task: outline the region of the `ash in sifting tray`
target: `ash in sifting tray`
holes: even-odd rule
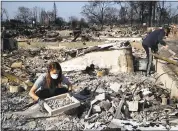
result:
[[[60,107],[74,103],[69,97],[64,97],[66,98],[57,99],[49,100],[45,103],[47,103],[50,108],[51,106],[51,109],[55,109]]]

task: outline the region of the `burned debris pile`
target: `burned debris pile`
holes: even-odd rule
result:
[[[47,42],[53,42],[60,41],[58,42],[62,41],[62,38],[58,32],[54,32],[50,31],[49,32],[48,31],[44,37],[44,40],[42,41]]]
[[[110,74],[99,78],[96,76],[85,74],[81,72],[69,72],[64,74],[72,79],[70,80],[76,84],[74,85],[79,87],[74,90],[73,96],[81,101],[81,106],[77,110],[76,114],[70,115],[65,115],[65,120],[57,116],[50,120],[39,119],[34,121],[37,126],[34,129],[38,127],[42,129],[47,129],[51,126],[55,126],[56,129],[85,129],[101,130],[109,128],[113,128],[114,121],[122,122],[127,126],[130,121],[129,128],[136,129],[140,129],[146,127],[151,127],[155,126],[160,127],[165,127],[169,126],[169,128],[177,124],[175,120],[177,115],[176,99],[169,99],[169,91],[163,89],[161,84],[155,84],[155,79],[151,78],[144,77],[138,74],[136,75],[132,75],[124,73],[121,73],[117,75]],[[5,99],[2,97],[2,104],[4,108],[2,110],[4,117],[2,127],[7,128],[7,123],[13,120],[7,117],[10,109],[4,109],[8,103],[8,107],[14,107],[10,104],[17,105],[21,105],[23,101],[28,101],[28,97],[21,99],[24,97],[19,97],[24,93],[16,95],[14,94]],[[23,125],[19,122],[20,125],[16,125],[16,129],[24,129]],[[16,118],[18,122],[24,119],[19,118]],[[137,126],[131,124],[131,121],[135,122]],[[59,119],[57,122],[49,123],[55,120]],[[117,123],[116,126],[117,128],[121,128]],[[14,98],[12,97],[17,96]],[[127,127],[124,128],[128,129]]]
[[[62,114],[44,117],[33,116],[37,111],[33,112],[30,117],[23,114],[26,110],[28,104],[32,102],[28,94],[30,89],[35,81],[41,73],[45,73],[47,69],[46,68],[49,62],[54,61],[63,62],[90,52],[116,49],[129,47],[128,42],[118,42],[118,44],[106,44],[106,45],[70,50],[63,49],[59,50],[41,49],[31,49],[27,50],[21,49],[7,53],[2,53],[2,93],[2,129],[5,130],[10,129],[21,130],[85,130],[89,129],[96,130],[106,130],[111,128],[129,130],[144,130],[147,128],[152,129],[169,130],[177,128],[178,104],[178,99],[170,97],[170,90],[164,88],[164,86],[161,82],[157,81],[157,76],[146,77],[139,72],[126,73],[126,72],[111,73],[109,69],[99,67],[93,64],[87,66],[85,70],[75,71],[63,71],[64,75],[73,83],[74,90],[69,94],[80,101],[80,106],[71,110],[66,111]],[[63,103],[55,101],[47,103],[55,108],[58,108],[54,106],[66,105],[72,102],[67,100]],[[142,56],[142,52],[140,52],[136,49],[133,49],[133,53],[136,58]],[[47,110],[42,110],[41,113],[47,114]],[[20,115],[13,113],[20,111]]]
[[[36,41],[43,42],[64,42],[68,41],[71,42],[73,36],[74,38],[75,36],[75,29],[74,31],[70,30],[70,34],[69,32],[66,36],[62,36],[59,31],[52,30],[50,27],[39,26],[41,27],[31,28],[24,28],[20,27],[15,30],[11,29],[6,29],[5,32],[4,38],[14,38],[18,41],[21,42],[25,41],[38,42]],[[99,37],[100,42],[101,41],[100,37],[114,37],[118,38],[123,37],[141,37],[145,36],[141,34],[147,34],[147,30],[143,29],[138,29],[135,27],[119,27],[115,29],[106,28],[102,31],[98,30],[95,30],[88,28],[81,29],[81,30],[77,38],[76,39],[79,37],[78,41],[79,40],[83,42],[92,41],[97,41]]]
[[[70,78],[71,82],[77,87],[72,94],[76,98],[81,101],[81,106],[76,109],[75,114],[71,115],[67,115],[67,113],[61,116],[57,115],[51,118],[34,119],[31,121],[23,116],[19,117],[11,113],[31,102],[28,96],[28,91],[9,93],[9,86],[18,86],[17,81],[12,81],[6,77],[7,82],[3,77],[2,90],[3,95],[2,98],[2,128],[5,129],[28,129],[69,130],[69,129],[73,130],[86,129],[101,130],[115,128],[136,129],[144,129],[150,127],[158,127],[162,129],[172,128],[176,125],[177,107],[178,100],[169,98],[170,91],[164,89],[162,84],[155,82],[155,77],[146,77],[140,74],[131,74],[123,73],[115,74],[107,73],[107,74],[98,76],[98,70],[93,67],[92,73],[91,74],[81,71],[64,72],[65,75]],[[56,56],[52,55],[50,57],[50,50],[17,51],[17,52],[13,52],[7,55],[3,54],[2,61],[2,68],[5,73],[13,74],[25,83],[29,81],[34,82],[39,74],[46,71],[45,64],[47,64],[50,60],[59,58],[60,53],[55,52]],[[22,61],[15,64],[20,58]],[[23,56],[19,54],[23,52]]]

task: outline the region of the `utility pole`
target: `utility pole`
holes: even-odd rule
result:
[[[54,1],[53,10],[54,18],[54,22],[56,22],[57,14],[57,10],[55,2]]]
[[[157,2],[155,1],[153,1],[153,15],[152,22],[155,27],[155,19],[156,7]]]
[[[149,25],[151,28],[152,24],[152,1],[150,1],[149,4]]]

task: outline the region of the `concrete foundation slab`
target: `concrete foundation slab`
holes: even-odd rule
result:
[[[61,63],[61,68],[62,66],[63,71],[70,71],[79,70],[83,70],[88,66],[90,66],[90,64],[93,64],[99,67],[100,68],[109,68],[111,73],[118,73],[120,70],[118,64],[118,58],[120,54],[121,53],[117,50],[111,50],[113,51],[94,52],[86,54],[83,56]]]
[[[159,78],[160,81],[164,84],[165,88],[166,88],[170,89],[171,93],[171,97],[170,95],[171,98],[174,97],[178,98],[178,77],[174,75],[174,72],[167,67],[166,64],[160,61],[158,61],[157,66],[157,70],[158,76],[161,75]]]

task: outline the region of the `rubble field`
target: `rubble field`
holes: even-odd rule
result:
[[[98,51],[103,52],[108,50],[112,51],[124,44],[120,41],[132,41],[132,52],[135,58],[145,58],[145,53],[139,41],[137,44],[136,40],[140,40],[146,35],[146,30],[142,29],[141,30],[130,28],[110,29],[108,28],[103,31],[97,31],[99,32],[83,30],[82,35],[90,39],[86,41],[79,37],[76,42],[71,42],[72,36],[70,35],[71,31],[59,32],[61,31],[50,31],[43,29],[26,30],[31,35],[27,36],[23,36],[15,35],[20,47],[20,49],[9,52],[2,52],[1,57],[1,109],[1,120],[2,130],[70,130],[109,130],[113,129],[118,130],[178,130],[178,99],[170,96],[170,89],[165,88],[165,84],[157,79],[161,76],[156,73],[147,78],[142,71],[130,73],[125,73],[121,72],[111,73],[110,69],[107,69],[97,65],[92,70],[89,66],[84,70],[78,70],[67,71],[64,69],[63,74],[73,83],[74,91],[70,94],[80,101],[81,106],[50,117],[47,111],[40,108],[38,104],[27,107],[33,101],[28,94],[33,84],[39,76],[47,71],[47,65],[52,61],[58,61],[59,63],[68,62],[70,63],[73,58],[81,57],[88,53],[92,53]],[[60,104],[65,105],[71,103],[70,99],[62,102],[53,101],[48,103],[53,108],[57,108],[61,106]],[[177,48],[176,41],[170,42],[170,47],[176,54],[169,56],[171,58],[177,59]],[[177,70],[174,65],[169,65],[172,69]],[[9,30],[9,33],[13,36],[14,32]],[[113,44],[105,44],[106,41]],[[163,55],[167,58],[167,53]],[[108,58],[114,56],[106,56]],[[115,45],[112,43],[119,43]]]
[[[130,73],[131,74],[118,72],[114,74],[110,73],[103,75],[97,77],[97,69],[93,70],[92,74],[81,71],[66,71],[62,73],[72,82],[75,88],[73,94],[76,94],[88,90],[88,94],[84,96],[88,98],[81,101],[81,106],[76,109],[73,109],[73,114],[64,113],[59,115],[39,117],[35,116],[36,109],[30,115],[26,116],[24,106],[32,102],[32,100],[28,94],[30,88],[40,74],[46,72],[47,64],[52,61],[64,62],[73,58],[69,55],[67,55],[65,50],[52,50],[43,48],[41,49],[26,49],[28,50],[21,49],[7,53],[2,53],[2,75],[1,94],[2,92],[1,106],[2,130],[11,130],[9,129],[18,130],[85,130],[89,129],[96,130],[105,130],[113,128],[119,129],[136,130],[154,129],[159,130],[171,130],[178,129],[178,100],[175,98],[170,99],[170,91],[164,88],[164,84],[157,80],[157,76],[156,74],[146,78],[142,72]],[[142,56],[142,52],[137,51],[133,52],[135,56]],[[43,110],[41,113],[47,114],[47,111]],[[19,112],[18,115],[13,112]],[[19,87],[17,91],[15,87]],[[9,89],[13,87],[13,91]]]

